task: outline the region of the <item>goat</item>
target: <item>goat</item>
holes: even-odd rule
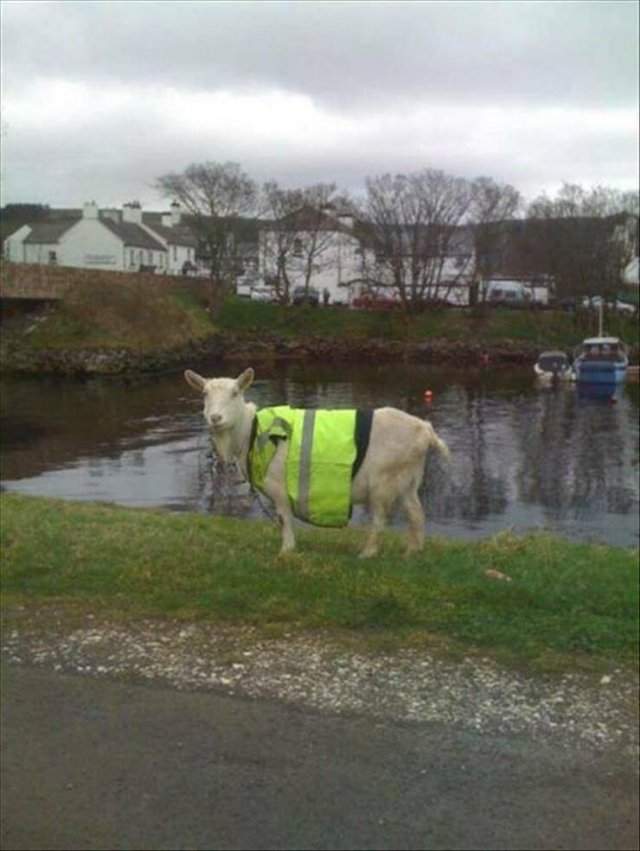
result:
[[[357,471],[349,481],[347,498],[350,504],[364,504],[369,510],[372,523],[359,557],[371,557],[379,552],[379,536],[394,505],[400,500],[408,517],[407,554],[421,550],[423,545],[425,519],[418,492],[423,476],[427,452],[432,447],[448,459],[449,451],[446,445],[436,434],[430,423],[393,407],[381,407],[370,413],[368,441]],[[245,401],[244,394],[254,380],[254,369],[248,368],[236,378],[205,378],[190,370],[184,372],[187,383],[204,395],[204,417],[219,456],[226,462],[236,462],[245,478],[251,481],[250,449],[255,438],[257,408],[254,403]],[[282,532],[280,555],[295,550],[293,518],[297,513],[287,490],[287,460],[292,443],[285,435],[272,442],[272,455],[260,484],[260,490],[273,501]]]

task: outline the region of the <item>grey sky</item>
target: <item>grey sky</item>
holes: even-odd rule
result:
[[[324,179],[357,193],[368,175],[433,167],[466,177],[486,175],[511,183],[529,198],[545,189],[553,192],[563,180],[590,185],[598,183],[631,189],[638,185],[638,6],[637,0],[573,2],[475,2],[292,2],[55,2],[2,0],[2,185],[4,202],[34,201],[75,206],[90,198],[105,206],[137,198],[151,208],[165,205],[150,187],[157,176],[204,160],[237,161],[258,181],[274,178],[291,187]]]

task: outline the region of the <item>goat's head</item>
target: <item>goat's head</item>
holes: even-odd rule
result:
[[[190,370],[186,370],[184,374],[188,384],[203,393],[204,401],[204,417],[210,429],[214,432],[219,432],[231,429],[241,420],[244,402],[243,393],[252,383],[255,371],[251,368],[247,368],[237,379],[225,378],[215,378],[207,379]]]

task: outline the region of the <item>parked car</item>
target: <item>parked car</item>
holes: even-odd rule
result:
[[[387,310],[394,309],[400,306],[400,302],[392,297],[379,295],[372,293],[364,293],[352,300],[351,306],[356,309],[379,310]]]
[[[578,302],[578,308],[583,309],[598,310],[602,303],[605,310],[613,310],[620,313],[631,316],[635,313],[637,308],[633,305],[616,299],[615,301],[605,299],[604,302],[600,296],[595,296],[591,298],[585,297]],[[576,308],[576,298],[565,298],[556,302],[556,306],[566,312],[571,313],[575,312]]]
[[[317,288],[313,287],[298,286],[294,288],[292,295],[292,303],[295,305],[308,305],[317,306],[320,300],[320,296]]]
[[[582,301],[583,307],[598,310],[601,304],[605,310],[611,310],[628,315],[632,315],[636,312],[636,308],[631,304],[618,300],[620,299],[611,300],[605,299],[604,302],[601,296],[595,296],[591,298],[585,297]]]
[[[271,288],[255,286],[251,288],[250,299],[254,301],[265,302],[270,302],[274,301],[274,294]]]
[[[500,306],[515,309],[529,308],[532,303],[531,294],[522,288],[493,287],[488,294],[487,303],[492,306]]]

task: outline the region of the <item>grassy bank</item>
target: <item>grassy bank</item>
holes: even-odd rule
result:
[[[251,336],[316,337],[360,340],[373,338],[390,340],[417,341],[435,339],[457,342],[474,342],[490,346],[512,341],[536,345],[542,348],[558,347],[573,348],[586,336],[598,333],[597,315],[583,310],[575,317],[561,311],[512,310],[507,308],[490,308],[477,312],[467,309],[439,308],[408,316],[399,311],[374,311],[350,310],[344,307],[316,308],[284,307],[238,299],[227,299],[217,321],[222,329]],[[615,314],[606,317],[605,327],[607,332],[621,337],[629,345],[637,348],[640,340],[640,328],[637,319]]]
[[[3,603],[69,601],[130,616],[145,615],[196,618],[291,629],[325,628],[351,631],[365,637],[387,636],[397,642],[435,639],[469,651],[477,647],[507,661],[555,669],[632,663],[637,657],[638,623],[638,553],[620,548],[576,544],[542,535],[519,538],[508,534],[474,543],[428,539],[424,553],[404,560],[399,535],[389,532],[382,557],[364,563],[355,557],[362,530],[300,530],[298,552],[283,559],[276,558],[280,535],[272,524],[67,502],[6,494],[0,497]],[[489,578],[487,569],[507,574],[512,581]]]
[[[124,348],[136,352],[176,348],[189,342],[205,339],[217,330],[211,322],[200,298],[183,287],[180,281],[173,287],[154,285],[152,280],[142,279],[134,283],[120,281],[109,284],[102,282],[99,287],[78,284],[64,300],[54,303],[34,319],[28,318],[21,322],[9,322],[3,330],[3,343],[35,350],[115,349]]]
[[[525,311],[492,308],[480,313],[464,309],[434,309],[408,317],[399,311],[358,311],[339,306],[314,308],[284,307],[232,297],[227,299],[214,322],[207,313],[202,282],[193,291],[182,278],[173,286],[155,286],[152,280],[136,282],[101,283],[99,287],[77,286],[69,297],[53,306],[35,322],[9,323],[3,330],[3,347],[40,351],[100,349],[126,349],[136,353],[176,349],[221,333],[247,340],[292,339],[314,338],[349,341],[381,340],[410,342],[440,340],[452,343],[472,343],[489,347],[508,342],[525,346],[573,348],[587,335],[597,332],[597,316],[583,311],[576,318],[559,311]],[[637,352],[640,331],[637,320],[612,314],[606,318],[606,332],[622,337]]]

